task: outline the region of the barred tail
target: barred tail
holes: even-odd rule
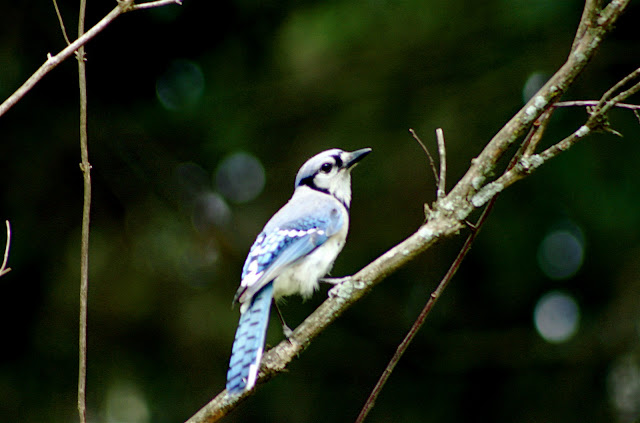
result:
[[[238,394],[252,389],[256,381],[264,346],[273,292],[273,282],[265,286],[253,297],[251,305],[241,316],[233,345],[227,378],[226,389],[229,394]]]

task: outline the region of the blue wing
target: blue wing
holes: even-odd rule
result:
[[[241,286],[236,296],[242,303],[252,296],[266,284],[274,280],[288,265],[305,256],[324,243],[328,238],[327,231],[321,228],[325,226],[320,222],[315,222],[315,225],[299,226],[295,229],[282,228],[267,235],[263,233],[258,237],[251,250],[244,265]]]
[[[286,268],[290,264],[310,253],[339,231],[344,223],[345,215],[339,208],[343,206],[337,202],[326,203],[320,207],[312,201],[298,202],[294,207],[290,201],[274,215],[253,244],[242,269],[242,281],[234,300],[244,304],[264,286],[279,276]]]

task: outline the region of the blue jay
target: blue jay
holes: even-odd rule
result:
[[[226,388],[229,394],[239,394],[252,389],[256,381],[262,356],[272,300],[298,293],[304,298],[309,298],[318,287],[320,279],[328,273],[345,243],[349,224],[349,210],[351,199],[351,179],[350,172],[359,161],[372,151],[369,147],[352,152],[346,152],[339,149],[330,149],[310,158],[300,169],[296,177],[294,195],[267,223],[253,244],[243,267],[241,283],[233,302],[239,302],[241,315],[233,346],[227,378]],[[281,318],[286,337],[290,337],[291,331]]]

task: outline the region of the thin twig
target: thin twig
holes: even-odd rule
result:
[[[437,197],[439,199],[444,197],[446,193],[446,151],[444,135],[442,128],[436,128],[436,135],[439,154],[440,170],[440,175],[438,180],[438,184]]]
[[[609,128],[606,113],[612,108],[619,104],[618,101],[622,101],[640,90],[640,82],[629,89],[619,94],[612,99],[605,102],[601,108],[596,107],[601,101],[575,102],[568,102],[558,103],[561,107],[578,106],[593,106],[586,123],[568,136],[554,144],[538,154],[534,154],[523,156],[518,165],[502,174],[499,178],[487,185],[471,200],[477,206],[481,204],[488,198],[482,191],[494,194],[503,190],[530,174],[542,165],[570,148],[588,135],[598,130],[605,130],[617,134],[613,129]],[[640,106],[631,105],[634,113],[640,122]],[[608,90],[603,97],[612,91]]]
[[[550,108],[541,115],[534,123],[530,132],[524,142],[522,152],[522,156],[528,157],[535,153],[535,151],[539,143],[542,138],[549,123],[551,115],[554,109]],[[516,156],[516,160],[519,160],[520,158]]]
[[[414,139],[417,141],[427,156],[429,161],[432,172],[433,172],[436,183],[437,184],[439,183],[439,179],[434,160],[425,144],[423,142],[412,128],[410,128],[409,131]]]
[[[11,271],[11,268],[7,267],[8,260],[10,247],[11,237],[11,231],[10,224],[8,220],[5,221],[6,225],[7,238],[5,247],[4,256],[2,264],[0,268],[0,276],[2,276]]]
[[[610,18],[606,19],[602,25],[594,25],[591,20],[585,23],[587,30],[576,34],[576,42],[565,62],[543,86],[493,137],[478,156],[472,160],[472,165],[465,174],[450,191],[452,198],[456,197],[471,198],[485,185],[485,181],[493,176],[495,172],[496,158],[502,157],[514,143],[524,135],[532,123],[552,104],[560,98],[589,63],[603,39],[613,28],[614,23],[629,4],[630,0],[616,0],[609,3],[607,7]],[[592,7],[598,8],[598,1],[590,1],[585,3],[585,12],[582,17],[580,26],[593,15],[588,9]]]
[[[603,108],[606,112],[609,108],[614,107],[618,105],[620,101],[624,100],[640,91],[640,82],[634,85],[627,90],[623,91],[607,102]],[[638,74],[638,71],[633,72]],[[607,109],[606,106],[610,106]]]
[[[553,107],[594,107],[599,104],[599,100],[580,100],[576,101],[565,101],[556,103],[551,106]],[[615,107],[627,109],[632,110],[640,110],[640,105],[624,103],[617,102],[614,106]]]
[[[379,379],[357,418],[355,423],[362,423],[373,407],[383,387],[404,353],[419,331],[433,307],[459,268],[463,260],[469,252],[474,241],[495,203],[497,195],[489,203],[474,226],[474,227],[454,261],[434,292],[431,295],[418,317],[401,343]]]
[[[371,393],[357,418],[355,423],[362,423],[373,407],[383,387],[406,350],[417,334],[434,306],[461,265],[478,235],[480,230],[486,221],[498,198],[498,194],[491,198],[475,224],[472,225],[472,230],[455,259],[437,287],[431,294],[429,299],[396,351],[383,372]],[[519,151],[512,157],[506,171],[514,168],[523,152],[528,150],[533,142],[537,142],[541,136],[537,132],[544,132],[550,114],[546,113],[541,116],[542,121],[538,125],[534,125],[520,147]],[[439,127],[436,132],[441,131]]]
[[[386,367],[363,407],[355,422],[362,423],[365,419],[373,407],[381,391],[397,364],[416,335],[419,331],[433,307],[457,271],[470,249],[481,227],[486,220],[497,198],[498,197],[494,197],[484,210],[476,224],[474,229],[469,236],[449,269],[435,290],[431,294],[429,299],[416,320],[403,340],[397,348],[396,351]]]
[[[0,117],[4,114],[19,101],[46,75],[75,52],[79,47],[84,45],[102,31],[115,19],[122,14],[130,11],[146,9],[163,6],[170,4],[181,4],[180,0],[166,0],[154,1],[137,5],[133,5],[133,1],[120,1],[114,9],[82,36],[70,44],[56,55],[47,54],[47,59],[43,65],[35,72],[8,98],[0,105]]]
[[[83,173],[84,189],[82,217],[80,278],[79,344],[79,365],[78,388],[78,408],[80,423],[86,423],[86,381],[87,359],[87,329],[89,252],[90,209],[91,205],[91,167],[88,157],[87,105],[87,88],[85,50],[81,45],[77,51],[80,106],[80,131],[81,162],[80,167]],[[78,28],[78,39],[84,35],[84,26],[86,7],[86,0],[80,0],[80,4]]]
[[[564,151],[593,131],[601,129],[603,125],[608,125],[606,118],[606,113],[613,107],[618,105],[623,101],[640,90],[640,83],[637,83],[630,88],[620,93],[608,101],[606,99],[613,92],[610,88],[598,102],[586,123],[576,131],[564,139],[548,148],[538,156],[545,161],[557,156],[560,152]],[[632,79],[640,76],[640,69],[636,69],[615,85],[615,87],[620,87],[628,82]],[[633,110],[635,111],[640,109],[634,107]]]
[[[57,0],[53,0],[54,7],[58,18],[63,36],[67,45],[69,45],[70,41],[68,37],[62,16],[57,3]]]
[[[620,89],[625,85],[632,80],[636,78],[640,75],[640,67],[634,71],[626,76],[604,93],[598,103],[598,107],[601,107],[614,93]]]
[[[141,10],[153,8],[160,7],[172,4],[182,5],[182,0],[159,0],[138,4],[136,4],[131,7],[131,10]]]

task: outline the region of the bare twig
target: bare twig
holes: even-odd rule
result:
[[[444,135],[442,128],[436,128],[436,135],[439,154],[440,172],[440,176],[438,180],[438,184],[437,197],[439,199],[444,197],[446,193],[446,151]]]
[[[2,264],[0,268],[0,276],[2,276],[11,271],[11,268],[7,267],[10,247],[11,237],[11,231],[10,224],[8,220],[5,221],[6,225],[7,239],[6,241],[4,255]]]
[[[437,301],[440,297],[459,268],[462,262],[470,250],[473,243],[478,234],[480,229],[486,220],[498,196],[495,196],[489,203],[482,213],[453,263],[435,290],[431,294],[427,302],[403,340],[397,348],[393,356],[377,382],[356,420],[355,423],[362,423],[365,419],[373,407],[379,395],[395,367],[422,326]]]
[[[87,105],[87,88],[85,51],[84,46],[80,46],[76,53],[78,64],[80,111],[79,126],[81,154],[81,162],[80,167],[83,174],[83,187],[84,191],[83,200],[81,242],[80,285],[79,337],[79,365],[78,388],[78,408],[80,423],[86,423],[86,381],[87,359],[87,329],[89,252],[90,211],[91,203],[91,167],[88,157]],[[86,0],[80,0],[80,4],[78,28],[78,38],[83,37],[86,6]]]
[[[551,108],[544,112],[534,123],[530,132],[528,136],[523,144],[522,152],[522,156],[528,157],[535,153],[537,147],[544,134],[549,123],[553,108]],[[514,157],[518,160],[520,160],[520,157]],[[515,162],[512,164],[515,165]]]
[[[619,94],[610,100],[602,102],[600,99],[590,111],[589,117],[585,124],[568,136],[540,153],[522,157],[517,165],[511,169],[507,171],[497,179],[484,187],[476,195],[472,201],[476,206],[483,205],[491,195],[494,195],[527,176],[547,161],[556,157],[561,153],[567,150],[591,133],[606,128],[609,132],[618,133],[608,127],[608,123],[606,115],[609,110],[630,96],[636,93],[640,88],[640,82],[629,89]],[[602,97],[610,95],[610,89]],[[634,113],[637,112],[638,108],[633,107]],[[602,103],[602,108],[597,105]],[[635,70],[632,74],[636,74]]]
[[[69,45],[70,41],[68,37],[62,16],[57,3],[57,0],[53,0],[54,7],[58,18],[63,36],[67,45]]]
[[[79,47],[84,45],[102,31],[114,20],[122,14],[131,11],[163,6],[170,4],[181,4],[181,0],[166,0],[154,1],[135,5],[132,0],[121,0],[115,8],[82,36],[70,44],[64,49],[55,55],[48,54],[45,63],[34,73],[8,98],[0,105],[0,117],[4,114],[27,94],[44,76],[74,53]]]
[[[434,160],[425,144],[423,142],[412,128],[410,128],[409,131],[414,139],[417,141],[427,156],[430,164],[431,169],[434,175],[435,180],[437,185],[439,184],[439,179]]]
[[[577,101],[565,101],[556,103],[552,106],[558,108],[565,107],[594,107],[599,104],[599,100],[579,100]],[[632,110],[640,110],[640,105],[631,104],[618,102],[613,106],[615,107],[627,109]]]
[[[609,100],[605,98],[610,96],[613,91],[611,89],[606,92],[593,109],[586,123],[572,134],[561,141],[550,147],[539,155],[545,161],[557,156],[561,152],[569,148],[578,141],[593,131],[599,130],[604,125],[609,125],[606,121],[606,114],[609,110],[640,90],[640,83],[638,83]],[[638,69],[628,75],[614,86],[620,87],[628,82],[632,79],[640,76],[640,69]],[[633,109],[636,110],[640,109],[640,107]]]
[[[182,5],[182,0],[159,0],[153,1],[138,4],[134,4],[131,8],[131,10],[141,10],[159,7],[165,6],[173,4]]]
[[[640,82],[634,85],[628,89],[620,93],[606,103],[603,107],[605,113],[611,108],[617,106],[620,102],[637,93],[640,91]]]
[[[486,221],[498,197],[496,194],[489,202],[475,224],[471,225],[472,230],[452,264],[434,292],[432,292],[427,302],[414,323],[399,346],[380,377],[357,418],[355,423],[362,423],[373,407],[383,387],[406,350],[422,326],[434,306],[461,265],[478,235],[480,230]],[[535,149],[535,145],[540,139],[548,123],[550,113],[546,112],[532,128],[519,150],[509,163],[507,170],[514,168],[521,155],[532,148]],[[436,132],[442,132],[439,127]],[[439,134],[444,140],[443,135]]]
[[[592,21],[599,12],[597,0],[588,0],[585,5],[578,31],[574,40],[574,44],[565,62],[561,67],[527,103],[501,129],[492,139],[478,156],[472,161],[472,165],[451,191],[449,196],[467,198],[475,196],[484,186],[487,180],[493,173],[498,162],[497,158],[501,158],[513,143],[522,136],[537,118],[563,95],[578,75],[582,72],[596,52],[605,36],[613,29],[613,25],[627,7],[629,0],[616,0],[609,3],[606,8],[608,16],[601,24],[596,24]]]
[[[603,104],[610,99],[613,94],[634,79],[636,79],[640,74],[640,67],[625,77],[605,92],[599,101],[596,107],[602,107]]]

